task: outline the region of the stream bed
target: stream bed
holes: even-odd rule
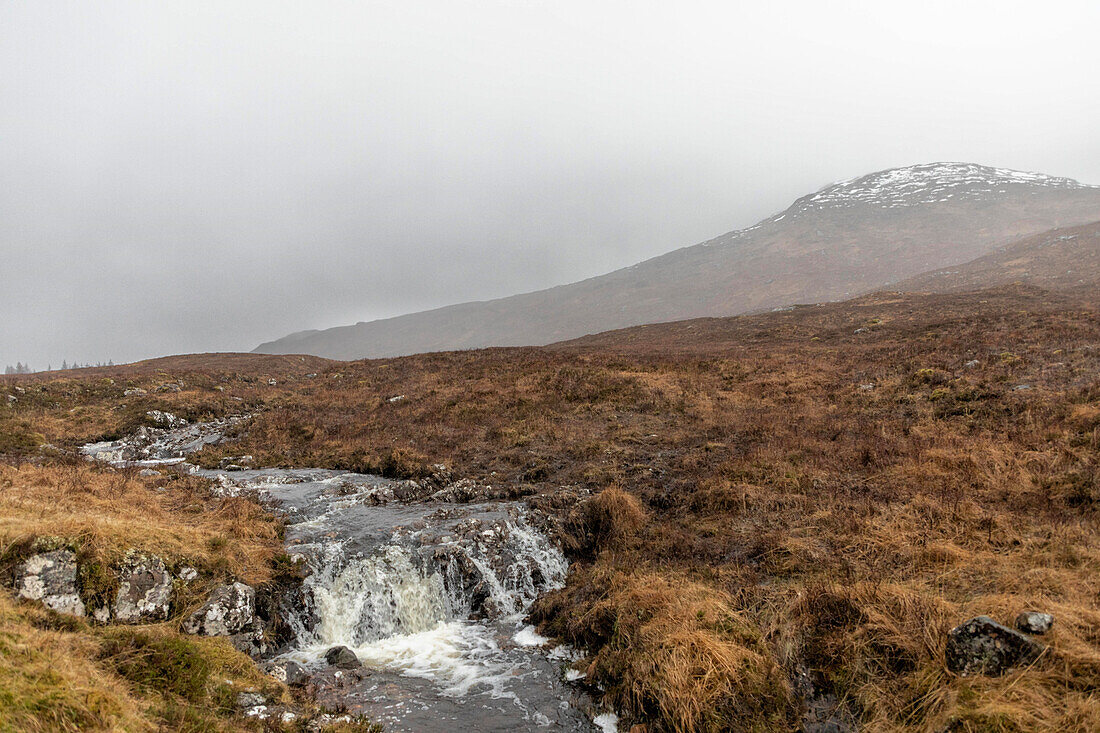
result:
[[[522,501],[449,502],[402,499],[406,483],[368,475],[321,469],[245,469],[203,470],[186,463],[186,454],[220,441],[231,420],[144,430],[123,441],[87,445],[83,452],[91,459],[155,470],[170,464],[213,480],[217,491],[227,494],[251,493],[285,518],[287,553],[308,565],[301,606],[290,620],[296,640],[279,655],[308,669],[319,702],[333,708],[366,715],[392,731],[455,733],[459,731],[615,731],[617,720],[613,713],[602,711],[577,682],[584,676],[570,666],[578,655],[568,646],[552,644],[523,621],[528,607],[542,593],[563,586],[568,568],[566,558],[542,532],[528,523],[528,509]],[[325,653],[336,646],[348,646],[363,665],[362,669],[339,669],[326,664]]]

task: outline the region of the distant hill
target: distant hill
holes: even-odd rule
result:
[[[1023,283],[1053,290],[1065,290],[1085,287],[1100,288],[1100,221],[1082,226],[1052,230],[1008,244],[976,259],[960,265],[939,269],[902,281],[893,286],[897,290],[917,292],[949,292],[985,288],[1016,283]]]
[[[1100,188],[1068,179],[962,163],[934,163],[882,171],[829,186],[795,201],[788,209],[755,225],[598,277],[545,290],[490,301],[466,303],[398,317],[323,330],[296,333],[256,348],[257,353],[307,353],[339,360],[491,346],[540,345],[632,325],[753,312],[801,302],[835,301],[875,290],[928,271],[968,262],[1015,238],[1023,238],[1058,227],[1074,226],[1100,219]]]
[[[160,357],[124,364],[105,366],[35,372],[22,375],[0,376],[0,383],[47,381],[60,378],[113,377],[130,377],[159,374],[170,375],[183,372],[264,374],[299,375],[320,371],[333,364],[330,360],[309,355],[271,355],[251,353],[200,353]]]

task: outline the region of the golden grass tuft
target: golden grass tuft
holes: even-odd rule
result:
[[[567,517],[565,540],[568,549],[575,553],[592,554],[608,548],[620,547],[636,534],[647,523],[648,515],[638,498],[618,488],[608,488],[580,503]]]
[[[786,678],[750,623],[733,609],[731,598],[715,589],[683,578],[672,578],[656,573],[622,573],[593,568],[574,572],[566,588],[537,602],[532,618],[544,621],[544,630],[597,651],[587,662],[587,676],[605,686],[611,702],[619,710],[636,719],[646,719],[654,730],[675,732],[785,729],[793,712]]]

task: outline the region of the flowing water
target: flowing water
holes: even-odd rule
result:
[[[373,476],[320,469],[201,470],[184,463],[187,453],[219,440],[229,421],[159,430],[147,430],[126,441],[85,446],[87,456],[117,464],[153,466],[182,462],[184,469],[211,478],[224,494],[254,493],[287,519],[287,552],[308,565],[303,608],[291,622],[297,640],[283,655],[314,671],[320,702],[370,716],[390,730],[424,733],[471,731],[614,731],[616,719],[612,713],[599,713],[592,699],[573,683],[584,676],[569,666],[577,656],[571,648],[551,644],[522,620],[537,595],[563,585],[568,567],[563,554],[529,522],[522,502],[451,503],[398,501],[401,484]],[[340,644],[351,649],[364,665],[366,674],[326,667],[324,654]]]

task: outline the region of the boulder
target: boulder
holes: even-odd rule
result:
[[[119,575],[120,586],[113,608],[113,614],[116,621],[122,623],[139,623],[155,621],[163,621],[168,618],[172,586],[172,579],[163,562],[155,556],[136,555],[127,560]]]
[[[1049,631],[1054,622],[1054,617],[1050,614],[1041,612],[1029,611],[1023,611],[1017,617],[1015,623],[1016,628],[1020,631],[1033,634],[1044,634]]]
[[[185,633],[213,636],[228,636],[240,633],[253,625],[255,618],[255,593],[253,588],[245,584],[238,582],[218,587],[211,595],[209,599],[200,609],[183,621],[182,628]]]
[[[77,587],[77,566],[75,554],[71,550],[63,549],[32,556],[17,568],[16,577],[16,585],[17,595],[22,598],[41,601],[44,605],[58,612],[79,617],[85,616],[85,607],[79,595]]]
[[[337,646],[329,649],[325,655],[325,662],[331,666],[343,669],[352,669],[361,667],[362,665],[358,658],[352,650],[345,646]]]
[[[952,629],[948,635],[945,661],[949,670],[964,676],[975,675],[999,676],[1012,669],[1032,663],[1043,653],[1044,647],[1021,633],[1000,624],[986,616],[977,616]]]

